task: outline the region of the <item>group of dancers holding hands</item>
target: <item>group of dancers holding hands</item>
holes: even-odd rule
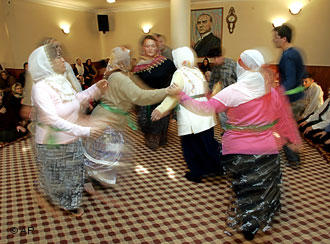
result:
[[[32,82],[32,104],[34,108],[36,155],[39,172],[40,185],[46,197],[55,205],[78,216],[83,215],[83,210],[80,206],[86,177],[86,173],[104,185],[108,185],[116,164],[104,170],[106,163],[90,154],[88,160],[103,167],[87,168],[83,139],[96,140],[110,128],[114,132],[125,136],[126,124],[136,130],[128,114],[133,105],[139,105],[138,116],[138,123],[145,137],[147,147],[154,150],[167,143],[167,131],[171,111],[176,110],[178,133],[181,140],[183,154],[189,170],[184,177],[194,184],[201,182],[202,178],[210,174],[222,175],[226,173],[231,177],[234,192],[236,196],[235,215],[230,224],[241,231],[247,239],[251,240],[259,229],[269,225],[274,215],[280,208],[280,190],[281,176],[279,151],[284,144],[295,150],[300,146],[301,140],[288,102],[281,87],[272,87],[272,76],[267,72],[263,55],[257,50],[244,50],[237,61],[237,82],[223,89],[212,97],[209,96],[208,86],[204,76],[196,66],[194,53],[188,46],[172,50],[173,62],[158,53],[156,39],[152,36],[146,36],[142,41],[143,56],[131,73],[130,50],[124,47],[117,47],[112,50],[104,78],[83,92],[63,59],[61,46],[55,41],[39,47],[29,57],[29,72]],[[214,138],[215,114],[225,112],[227,116],[226,128],[221,144]],[[100,101],[88,118],[83,112],[91,98]],[[121,150],[124,154],[124,146],[109,150]],[[109,148],[109,145],[104,147],[104,155]],[[94,155],[103,153],[101,149]],[[115,160],[120,162],[120,157]]]

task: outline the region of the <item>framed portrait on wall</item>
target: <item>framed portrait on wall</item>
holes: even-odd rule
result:
[[[191,10],[191,46],[195,51],[198,57],[206,57],[211,49],[217,48],[221,47],[222,40],[223,20],[223,8],[200,9]]]

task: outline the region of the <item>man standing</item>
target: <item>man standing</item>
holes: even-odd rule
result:
[[[209,50],[213,49],[214,48],[220,48],[221,46],[221,40],[211,32],[212,23],[212,19],[211,15],[204,13],[198,17],[196,26],[198,31],[200,35],[200,38],[193,47],[198,57],[204,57],[208,55]]]
[[[289,99],[294,116],[297,119],[304,109],[304,88],[302,85],[302,79],[305,72],[305,68],[303,62],[303,60],[298,50],[291,45],[292,33],[292,29],[287,25],[282,25],[274,28],[273,36],[273,41],[276,47],[282,49],[283,51],[279,64],[279,69],[280,83],[284,88]],[[288,160],[290,166],[296,166],[300,163],[300,159],[299,154],[290,148],[284,145],[284,150]]]
[[[208,53],[208,57],[212,59],[214,66],[212,69],[211,76],[209,84],[209,87],[211,91],[215,89],[215,86],[219,86],[220,90],[236,82],[237,80],[236,67],[236,62],[233,60],[229,58],[222,56],[222,51],[220,47],[216,48],[212,48]]]
[[[284,87],[290,101],[293,112],[296,118],[304,109],[303,97],[304,95],[304,89],[302,86],[302,82],[305,71],[303,60],[298,50],[292,46],[291,42],[292,36],[292,31],[290,27],[286,25],[282,25],[274,28],[274,36],[273,41],[276,47],[282,49],[283,51],[279,64],[280,83]]]

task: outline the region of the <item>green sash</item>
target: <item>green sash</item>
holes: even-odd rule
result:
[[[110,112],[124,116],[126,116],[128,125],[132,130],[137,130],[137,127],[134,121],[130,118],[130,114],[129,113],[118,108],[115,108],[103,103],[104,102],[101,102],[99,103],[101,107],[102,107]]]
[[[299,93],[304,91],[306,89],[302,86],[299,86],[293,89],[291,89],[285,92],[286,95],[291,95]]]
[[[235,130],[240,131],[245,130],[260,131],[264,131],[272,127],[277,123],[278,123],[278,120],[276,120],[271,123],[264,125],[257,124],[257,125],[239,126],[226,123],[226,126],[227,130]]]

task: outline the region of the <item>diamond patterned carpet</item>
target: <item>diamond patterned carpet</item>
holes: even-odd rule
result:
[[[84,216],[75,217],[50,206],[36,191],[37,173],[32,146],[31,137],[0,149],[0,243],[69,243],[188,243],[248,243],[240,233],[226,227],[227,211],[231,198],[230,182],[224,177],[207,178],[200,184],[192,183],[183,178],[186,169],[176,128],[176,122],[171,122],[169,130],[169,143],[155,152],[145,147],[141,132],[128,131],[127,138],[134,146],[131,157],[134,166],[119,173],[117,185],[109,188],[97,186],[98,196],[85,194],[83,200]],[[283,180],[282,189],[282,211],[275,217],[271,230],[259,231],[252,243],[330,243],[330,165],[316,150],[304,142],[301,168],[297,170],[287,167],[282,163]],[[219,126],[215,135],[219,135]]]

